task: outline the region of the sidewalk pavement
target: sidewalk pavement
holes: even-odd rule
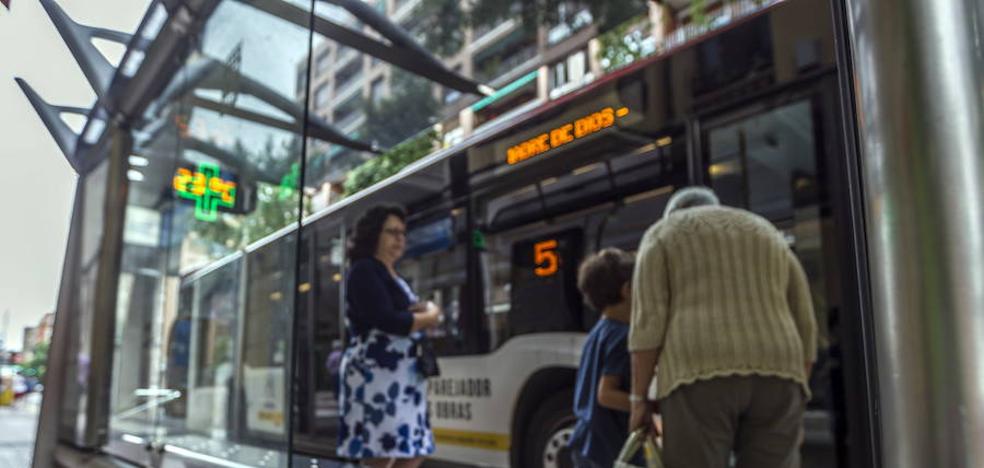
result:
[[[0,407],[0,467],[8,468],[30,468],[35,433],[41,398],[41,394],[29,394],[19,401],[14,406],[6,407]]]

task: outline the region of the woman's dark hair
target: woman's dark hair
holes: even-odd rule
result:
[[[379,237],[386,221],[391,215],[399,218],[402,222],[406,222],[406,213],[401,207],[393,205],[376,205],[365,212],[356,223],[355,230],[349,245],[348,254],[349,260],[356,260],[374,256],[378,245]]]
[[[607,307],[620,303],[628,298],[623,297],[622,289],[625,284],[631,281],[635,263],[635,259],[633,255],[616,248],[606,248],[589,257],[581,264],[578,275],[578,287],[585,299],[591,307],[600,312]]]

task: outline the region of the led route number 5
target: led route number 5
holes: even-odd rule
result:
[[[540,277],[546,277],[554,275],[559,270],[559,257],[557,252],[558,242],[554,239],[539,242],[534,245],[534,261],[537,266],[534,270],[535,274]]]

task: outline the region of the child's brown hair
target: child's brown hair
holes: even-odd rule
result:
[[[599,312],[612,305],[620,303],[629,298],[623,297],[622,290],[623,286],[631,281],[635,263],[635,256],[616,248],[606,248],[585,259],[579,268],[578,279],[578,287],[588,304]]]

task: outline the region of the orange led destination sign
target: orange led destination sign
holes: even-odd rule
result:
[[[627,116],[630,112],[628,108],[622,107],[616,110],[611,107],[607,107],[569,123],[540,134],[513,146],[507,150],[507,164],[516,164],[547,152],[576,140],[590,135],[614,125],[617,119]]]

